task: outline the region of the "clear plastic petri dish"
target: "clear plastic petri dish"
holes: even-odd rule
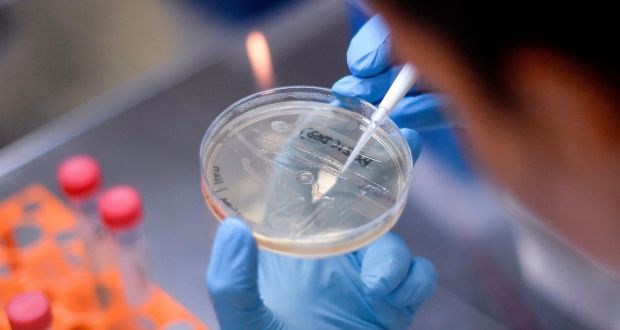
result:
[[[364,101],[334,94],[330,90],[316,87],[294,86],[265,91],[244,98],[223,111],[208,128],[200,149],[200,160],[202,176],[202,190],[207,205],[219,220],[229,217],[236,217],[247,223],[262,248],[282,254],[317,257],[338,254],[355,250],[379,237],[393,227],[403,210],[411,177],[412,159],[406,140],[392,121],[388,120],[380,127],[355,161],[343,174],[339,172],[359,137],[363,134],[376,107]]]

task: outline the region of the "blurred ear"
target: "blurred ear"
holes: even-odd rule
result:
[[[609,167],[609,163],[620,160],[620,105],[613,86],[593,71],[568,58],[548,50],[532,49],[523,49],[514,53],[507,62],[507,73],[509,88],[519,109],[532,129],[529,133],[538,137],[541,144],[551,145],[553,155],[546,155],[554,158],[556,163],[567,162],[576,172],[587,173],[600,166]],[[593,172],[585,175],[590,177]]]
[[[581,65],[577,62],[550,51],[537,49],[523,49],[515,52],[509,57],[506,75],[509,80],[509,88],[520,108],[526,112],[529,120],[536,120],[538,125],[547,130],[545,136],[550,136],[568,154],[575,154],[576,146],[581,152],[591,148],[612,148],[620,152],[619,138],[620,118],[620,108],[617,94],[613,87],[592,70]],[[582,153],[579,157],[586,157]]]

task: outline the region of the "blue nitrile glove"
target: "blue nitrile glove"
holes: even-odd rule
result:
[[[380,16],[376,15],[369,20],[357,33],[351,41],[347,53],[347,64],[352,75],[346,76],[335,83],[332,88],[335,93],[360,98],[375,104],[380,102],[398,73],[401,69],[390,64],[390,33]],[[408,94],[395,108],[389,115],[400,128],[407,139],[415,157],[419,154],[421,141],[416,131],[443,127],[447,125],[440,111],[445,100],[437,94],[424,94],[417,90],[420,84],[416,84]]]
[[[412,257],[404,241],[394,233],[388,233],[363,249],[344,255],[321,259],[300,259],[258,250],[250,230],[241,220],[229,218],[220,225],[215,238],[207,275],[207,284],[220,325],[222,329],[402,329],[408,328],[418,307],[434,293],[436,284],[436,273],[431,263],[424,258]]]

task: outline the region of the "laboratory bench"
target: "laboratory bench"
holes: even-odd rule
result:
[[[55,175],[57,165],[68,156],[81,153],[91,154],[100,162],[106,185],[125,183],[136,187],[144,194],[145,226],[152,279],[211,328],[217,328],[217,322],[204,282],[212,239],[218,222],[205,205],[200,188],[199,146],[206,129],[219,113],[237,100],[255,92],[257,87],[243,47],[244,31],[233,31],[164,69],[146,74],[90,102],[0,151],[0,200],[34,183],[41,183],[61,197]],[[586,326],[529,286],[522,276],[510,222],[485,194],[471,194],[469,188],[480,185],[470,183],[459,185],[458,178],[446,183],[450,175],[426,150],[415,168],[409,202],[395,230],[405,238],[414,254],[427,257],[437,266],[439,286],[436,295],[418,310],[413,329],[580,329]],[[277,86],[311,85],[328,87],[347,72],[345,55],[350,29],[343,6],[332,1],[306,9],[287,9],[275,14],[283,17],[257,22],[255,28],[264,32],[270,44]]]

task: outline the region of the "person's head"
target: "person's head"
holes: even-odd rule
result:
[[[476,159],[498,180],[578,247],[620,274],[620,72],[620,48],[616,44],[618,27],[613,3],[564,3],[552,8],[539,1],[385,0],[373,4],[384,16],[393,33],[394,45],[399,59],[413,62],[435,88],[452,95],[467,124],[466,141]]]

